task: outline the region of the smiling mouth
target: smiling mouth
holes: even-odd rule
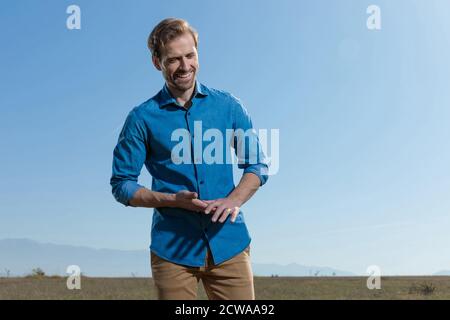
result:
[[[187,80],[191,78],[194,72],[193,71],[189,71],[191,72],[181,74],[177,74],[175,77],[175,79]]]

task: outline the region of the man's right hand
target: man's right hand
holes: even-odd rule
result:
[[[208,206],[208,204],[202,200],[198,199],[198,195],[196,192],[192,192],[185,190],[184,190],[177,192],[175,195],[175,202],[174,207],[177,207],[192,211],[199,212],[203,212]]]

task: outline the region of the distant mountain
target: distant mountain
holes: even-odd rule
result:
[[[150,276],[150,259],[149,252],[142,250],[130,251],[106,249],[96,249],[88,247],[61,245],[46,243],[41,243],[27,239],[5,239],[0,241],[0,274],[4,274],[6,269],[10,270],[11,275],[21,276],[31,273],[31,270],[38,267],[44,270],[48,275],[67,275],[66,270],[69,265],[78,265],[81,269],[82,273],[89,276],[131,276],[133,272],[137,276],[141,277]]]
[[[88,247],[61,245],[46,243],[42,243],[27,239],[5,239],[0,241],[0,275],[5,275],[9,269],[11,276],[21,276],[30,274],[32,269],[39,267],[49,275],[66,275],[66,268],[70,265],[79,265],[82,273],[88,276],[102,277],[128,277],[132,276],[143,277],[151,277],[150,259],[149,250],[134,250],[96,249]],[[352,273],[333,269],[328,267],[304,266],[294,263],[286,265],[253,263],[253,271],[255,276],[269,276],[273,275],[284,276],[352,276]]]
[[[450,276],[450,270],[443,270],[439,271],[433,274],[433,276]]]
[[[253,269],[254,275],[269,276],[273,275],[284,276],[355,276],[355,274],[350,272],[338,270],[331,268],[327,267],[311,266],[306,266],[293,263],[287,265],[271,264],[257,264],[253,263]]]

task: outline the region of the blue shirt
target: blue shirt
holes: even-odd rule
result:
[[[190,108],[181,107],[172,96],[166,84],[158,94],[133,109],[128,115],[113,153],[112,176],[110,181],[115,199],[126,206],[136,191],[143,187],[137,183],[143,164],[152,176],[152,185],[151,190],[166,193],[175,193],[182,190],[197,191],[199,199],[209,200],[227,197],[235,187],[233,179],[233,165],[227,155],[233,152],[237,155],[239,169],[244,169],[244,173],[253,173],[259,177],[262,185],[267,181],[268,167],[257,136],[252,127],[252,121],[247,111],[239,100],[229,93],[207,87],[197,81]],[[224,223],[210,221],[213,216],[178,208],[161,207],[154,209],[151,233],[151,251],[162,258],[178,264],[196,267],[204,266],[207,247],[209,245],[215,265],[222,263],[240,253],[250,244],[251,239],[241,210],[233,224],[230,220],[230,214]],[[247,131],[248,135],[229,135],[230,130]],[[230,145],[234,147],[230,153]]]

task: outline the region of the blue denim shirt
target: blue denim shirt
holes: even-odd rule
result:
[[[132,110],[128,115],[113,153],[112,176],[110,181],[115,199],[126,206],[137,190],[143,187],[137,183],[143,164],[152,176],[152,191],[171,193],[186,190],[197,192],[200,199],[209,200],[227,197],[235,187],[233,179],[233,165],[227,155],[233,153],[237,156],[239,168],[244,169],[244,173],[253,173],[259,177],[262,186],[268,178],[268,167],[258,138],[254,130],[248,135],[229,135],[226,131],[241,129],[245,131],[253,128],[249,114],[238,99],[229,93],[207,87],[197,81],[191,106],[188,110],[179,105],[170,93],[166,84],[158,94]],[[251,241],[242,210],[232,224],[229,215],[224,223],[210,221],[213,216],[178,208],[161,207],[154,209],[151,233],[151,251],[162,258],[178,264],[196,267],[204,266],[208,244],[216,266],[242,252]]]

